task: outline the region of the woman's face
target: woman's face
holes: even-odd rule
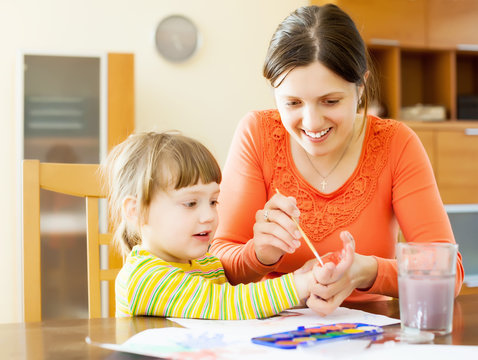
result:
[[[309,65],[295,68],[288,73],[278,87],[274,89],[275,100],[284,126],[292,138],[312,156],[326,155],[341,150],[350,137],[357,111],[358,100],[363,88],[344,80],[319,62],[315,62]]]

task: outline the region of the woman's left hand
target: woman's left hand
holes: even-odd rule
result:
[[[325,316],[331,313],[357,288],[365,289],[371,287],[377,275],[377,262],[372,256],[366,256],[355,253],[355,246],[353,237],[348,231],[342,231],[340,236],[344,244],[342,258],[338,264],[330,262],[325,263],[323,267],[314,267],[314,276],[317,282],[311,289],[311,294],[307,301],[307,306],[320,315]]]

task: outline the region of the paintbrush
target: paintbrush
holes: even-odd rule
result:
[[[305,233],[302,229],[297,221],[294,217],[291,217],[292,221],[293,220],[301,234],[305,241],[308,246],[317,259],[321,265],[321,266],[325,266],[324,265],[318,253],[313,245]],[[281,194],[277,188],[276,189],[276,193],[280,195]]]

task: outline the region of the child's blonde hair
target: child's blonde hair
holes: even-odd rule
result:
[[[199,142],[191,138],[176,133],[168,132],[163,133],[149,132],[130,135],[127,139],[112,149],[101,167],[102,174],[108,189],[108,201],[111,219],[115,230],[113,238],[114,243],[124,254],[128,254],[134,245],[141,244],[141,238],[137,223],[135,227],[128,223],[122,213],[122,202],[128,196],[136,197],[139,216],[139,221],[143,221],[147,215],[153,195],[158,191],[176,190],[197,184],[200,180],[206,184],[213,182],[221,183],[221,170],[216,160],[209,150]]]

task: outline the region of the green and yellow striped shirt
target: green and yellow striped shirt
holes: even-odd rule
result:
[[[271,316],[291,307],[298,305],[300,301],[292,274],[283,275],[279,278],[271,279],[256,283],[233,285],[228,283],[220,260],[209,253],[198,259],[192,261],[188,264],[166,262],[136,245],[128,256],[124,265],[116,279],[116,317],[122,317],[140,315],[191,318],[214,319],[228,319],[232,320],[262,318]]]

